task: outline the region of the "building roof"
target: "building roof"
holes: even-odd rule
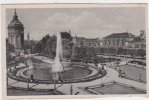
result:
[[[99,41],[101,39],[97,38],[91,38],[79,37],[73,37],[77,40],[75,41]]]
[[[124,33],[112,33],[112,34],[105,37],[103,38],[129,38],[134,37],[134,35],[130,33],[126,32],[122,32]]]
[[[8,28],[11,27],[23,27],[23,24],[18,20],[18,16],[17,15],[16,10],[15,10],[13,18],[10,23],[9,22]]]

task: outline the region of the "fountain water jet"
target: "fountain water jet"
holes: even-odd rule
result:
[[[61,62],[62,58],[62,53],[63,55],[62,49],[62,45],[61,34],[59,33],[57,34],[57,38],[56,51],[56,55],[54,63],[52,67],[53,76],[54,80],[59,80],[60,77],[61,79],[61,74],[63,71],[63,67]]]

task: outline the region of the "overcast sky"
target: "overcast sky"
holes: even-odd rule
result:
[[[81,36],[85,37],[94,38],[98,37],[101,38],[108,35],[112,33],[125,32],[127,31],[134,34],[135,35],[139,35],[140,28],[141,29],[145,29],[145,8],[139,8],[135,7],[131,8],[121,7],[122,8],[115,7],[117,8],[111,7],[113,8],[62,8],[43,8],[39,9],[35,8],[29,9],[17,9],[17,12],[19,20],[24,24],[25,29],[24,34],[25,32],[25,39],[28,32],[30,35],[31,39],[39,40],[40,39],[47,34],[48,34],[52,35],[62,31],[71,31],[73,37],[76,33],[77,36]],[[7,9],[6,12],[6,25],[8,25],[12,19],[14,13],[14,9]]]

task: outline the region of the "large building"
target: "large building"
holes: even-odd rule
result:
[[[114,33],[103,38],[102,42],[103,46],[110,47],[126,47],[130,44],[128,43],[133,40],[134,36],[133,34],[126,32],[122,32],[124,33]]]
[[[23,24],[19,21],[16,10],[15,9],[13,19],[11,21],[8,26],[8,37],[9,43],[13,45],[15,49],[15,52],[18,54],[22,53],[24,49],[24,28]]]
[[[84,46],[85,47],[100,47],[101,43],[100,39],[98,38],[90,38],[80,37],[76,37],[76,35],[73,39],[73,41],[75,45],[75,46],[80,47]]]

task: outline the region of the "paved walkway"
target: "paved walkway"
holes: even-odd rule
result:
[[[145,90],[146,90],[146,84],[144,83],[139,82],[135,81],[122,78],[118,77],[118,73],[113,69],[108,67],[106,67],[107,73],[107,75],[99,79],[98,79],[88,82],[72,83],[73,85],[73,94],[76,94],[74,93],[79,92],[79,95],[88,95],[88,93],[78,88],[79,87],[84,87],[98,85],[102,83],[111,82],[109,81],[114,81],[129,85],[131,86]],[[53,89],[54,87],[54,85],[52,84],[41,84],[29,83],[29,86],[34,89]],[[69,84],[59,84],[55,85],[58,87],[58,86],[60,87],[56,89],[64,93],[65,94],[70,95],[70,91],[71,83],[67,83]],[[19,82],[15,80],[8,78],[9,87],[10,86],[16,87],[27,88],[27,83],[25,82]],[[45,62],[48,60],[44,60]]]

